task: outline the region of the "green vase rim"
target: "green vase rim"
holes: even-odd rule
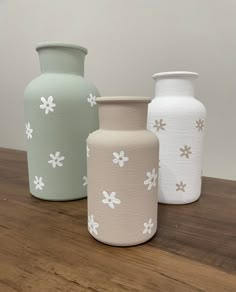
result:
[[[42,42],[44,43],[39,43],[36,47],[36,51],[40,50],[39,49],[51,47],[62,47],[76,49],[83,51],[86,55],[88,52],[88,50],[84,47],[77,45],[68,43],[54,42]]]

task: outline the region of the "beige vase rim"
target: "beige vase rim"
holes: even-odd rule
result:
[[[112,103],[123,102],[121,103],[130,102],[128,103],[133,102],[138,103],[136,102],[145,103],[149,103],[151,102],[151,98],[150,97],[134,96],[107,96],[103,97],[98,97],[96,100],[96,101],[98,104],[103,103]]]

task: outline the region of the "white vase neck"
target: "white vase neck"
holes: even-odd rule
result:
[[[187,73],[180,72],[176,73],[162,73],[155,75],[154,74],[155,84],[155,97],[175,97],[194,97],[194,81],[197,75],[196,73],[189,73],[189,77]]]

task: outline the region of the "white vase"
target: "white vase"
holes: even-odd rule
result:
[[[148,116],[148,129],[158,136],[160,143],[159,178],[158,191],[158,200],[160,203],[175,204],[183,204],[190,203],[197,200],[200,196],[201,192],[202,161],[203,147],[203,137],[205,128],[206,110],[203,104],[194,98],[194,81],[199,74],[192,72],[166,72],[152,75],[155,82],[155,97],[149,105]]]

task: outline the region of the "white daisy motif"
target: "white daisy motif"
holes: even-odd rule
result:
[[[148,172],[146,173],[147,177],[149,178],[144,181],[144,185],[148,185],[148,190],[150,190],[153,188],[151,187],[156,187],[156,183],[157,177],[158,176],[155,170],[155,167],[154,169],[153,167],[152,172]]]
[[[113,155],[115,158],[113,159],[113,163],[117,164],[118,163],[120,167],[123,167],[124,166],[124,162],[126,162],[130,159],[129,158],[124,156],[124,154],[125,156],[124,151],[120,151],[120,153],[114,152]]]
[[[60,152],[56,152],[54,156],[54,154],[50,154],[50,156],[52,159],[48,161],[48,163],[53,165],[51,166],[54,168],[57,166],[62,167],[63,165],[64,164],[60,161],[62,161],[66,158],[64,156],[60,156]]]
[[[54,108],[56,105],[57,104],[53,103],[53,97],[51,96],[50,95],[46,101],[46,98],[45,97],[41,97],[42,104],[40,106],[41,109],[45,109],[45,114],[47,114],[50,112],[48,111],[53,112],[54,112]]]
[[[84,181],[83,186],[86,186],[88,184],[88,180],[87,176],[84,176],[83,179]]]
[[[144,223],[144,227],[143,234],[147,234],[145,233],[151,234],[153,226],[154,226],[154,222],[153,224],[151,217],[149,220],[149,221]]]
[[[95,96],[90,93],[89,98],[88,96],[87,100],[90,104],[92,108],[95,104],[96,106],[96,96]]]
[[[90,150],[87,144],[86,149],[86,154],[88,158],[90,155]]]
[[[42,190],[45,185],[42,180],[42,177],[35,176],[35,178],[34,182],[36,190],[38,190],[36,189]]]
[[[114,197],[116,196],[116,192],[111,192],[110,194],[105,191],[103,191],[103,193],[104,197],[106,198],[101,201],[105,204],[108,204],[110,208],[114,209],[115,208],[114,204],[120,204],[121,202],[118,198]]]
[[[99,226],[99,224],[98,223],[94,221],[94,215],[90,215],[92,216],[88,216],[88,227],[89,231],[92,235],[93,232],[95,235],[98,235],[97,229]]]
[[[26,128],[26,131],[27,139],[32,139],[32,135],[33,129],[31,127],[29,122],[25,124]]]

